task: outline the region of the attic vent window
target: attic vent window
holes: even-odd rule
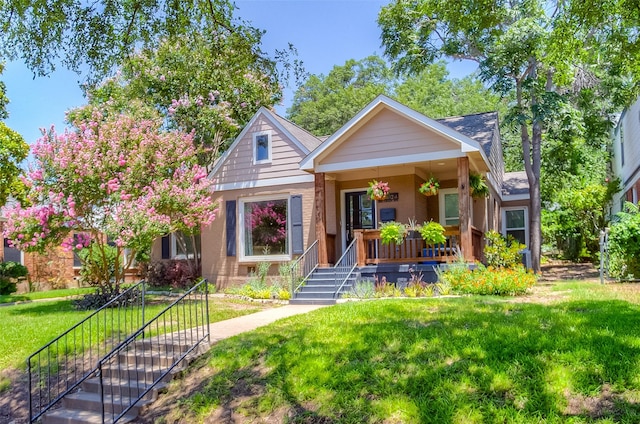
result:
[[[253,139],[254,163],[256,164],[267,163],[271,162],[271,136],[270,132],[260,132],[254,134]]]

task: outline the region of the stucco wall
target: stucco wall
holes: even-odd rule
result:
[[[211,226],[203,229],[201,237],[203,254],[202,261],[202,274],[219,289],[243,283],[249,274],[255,267],[256,262],[239,262],[239,257],[241,246],[239,238],[239,228],[240,222],[236,222],[236,233],[237,247],[236,256],[227,256],[226,247],[226,216],[225,201],[232,200],[238,202],[239,199],[254,196],[288,195],[302,195],[304,247],[308,247],[315,239],[315,220],[314,183],[302,183],[289,185],[218,192],[213,195],[220,206],[220,212]],[[277,263],[275,262],[270,272],[277,273]],[[238,213],[239,203],[237,203],[236,218]]]

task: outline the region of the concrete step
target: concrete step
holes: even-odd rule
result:
[[[140,382],[114,379],[107,379],[104,383],[104,392],[110,394],[128,397],[138,397],[151,385]],[[91,393],[100,393],[100,378],[91,378],[84,381],[81,386],[83,391]],[[156,399],[158,393],[166,388],[167,383],[161,382],[155,386],[145,395],[145,399],[152,400]]]
[[[165,368],[171,366],[181,356],[183,352],[177,352],[174,354],[169,354],[151,350],[137,350],[133,349],[119,354],[118,362],[122,364],[133,365],[138,365],[140,364],[149,365],[155,368],[161,367]]]
[[[79,391],[65,396],[62,402],[62,408],[70,410],[78,410],[91,411],[101,413],[103,407],[100,394]],[[109,393],[105,393],[104,400],[104,410],[107,415],[118,414],[125,410],[128,406],[132,404],[135,399],[113,395]],[[152,402],[149,400],[142,399],[134,404],[128,413],[137,417],[140,407]]]
[[[337,303],[336,299],[318,299],[300,298],[296,297],[296,298],[289,300],[289,304],[296,305],[333,305]]]
[[[296,298],[320,299],[330,299],[334,298],[334,291],[303,291],[296,293],[295,299]]]
[[[163,367],[156,367],[146,366],[143,364],[138,365],[116,364],[109,364],[103,368],[103,382],[110,385],[110,381],[117,380],[127,380],[138,381],[147,384],[151,384],[155,381],[161,378],[166,369]],[[184,364],[179,364],[160,380],[166,382],[171,380],[173,375],[183,370],[185,366]]]
[[[45,413],[42,422],[44,424],[102,424],[102,416],[101,412],[97,412],[84,410],[73,410],[62,408]],[[128,413],[119,420],[117,424],[130,422],[136,419],[137,415],[130,414]],[[105,423],[112,423],[110,415],[109,417],[105,417]]]

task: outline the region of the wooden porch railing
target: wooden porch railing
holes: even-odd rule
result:
[[[372,265],[386,263],[426,262],[430,261],[445,262],[453,260],[456,254],[460,236],[459,226],[445,226],[446,243],[437,245],[428,244],[420,237],[414,238],[406,237],[400,245],[392,243],[388,245],[382,244],[380,238],[380,230],[354,230],[354,235],[357,241],[357,256],[358,266]],[[473,256],[479,260],[482,256],[483,247],[482,240],[482,232],[472,227],[472,236]],[[472,260],[474,258],[466,258]]]

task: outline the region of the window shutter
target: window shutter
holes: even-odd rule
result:
[[[161,242],[161,248],[162,246],[161,253],[161,258],[164,259],[170,259],[170,235],[167,235],[162,237]]]
[[[292,245],[292,254],[300,254],[304,253],[303,226],[302,195],[293,195],[291,198],[291,211],[290,215],[291,219]]]
[[[236,201],[235,200],[231,201],[226,201],[226,256],[236,256]]]

